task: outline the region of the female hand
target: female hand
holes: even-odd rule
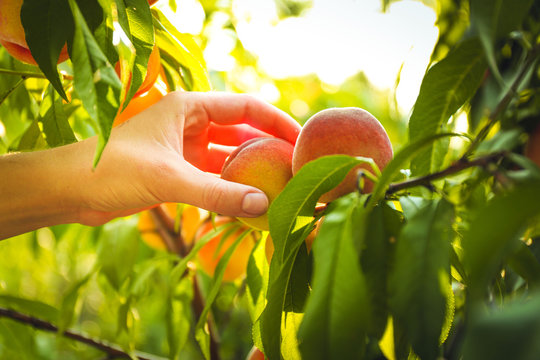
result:
[[[4,156],[0,160],[0,176],[7,185],[0,187],[0,197],[8,200],[0,210],[0,238],[6,237],[43,226],[74,222],[97,226],[116,217],[131,214],[163,202],[178,202],[190,204],[225,215],[249,217],[258,216],[267,211],[268,199],[259,189],[223,180],[217,176],[225,159],[235,146],[248,139],[259,136],[274,136],[282,138],[294,144],[301,126],[288,115],[271,105],[248,95],[220,93],[172,92],[154,105],[112,130],[109,141],[96,168],[92,169],[92,161],[97,145],[96,137],[50,150]]]

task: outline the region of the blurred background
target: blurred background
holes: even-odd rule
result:
[[[315,113],[329,107],[358,106],[366,109],[375,115],[386,127],[394,146],[398,147],[403,143],[405,135],[405,121],[413,106],[424,74],[431,60],[431,56],[438,39],[437,14],[442,5],[433,1],[330,0],[224,0],[216,1],[176,0],[176,13],[165,0],[156,5],[172,16],[180,30],[195,35],[204,51],[204,56],[215,89],[254,94],[286,111],[302,123]]]

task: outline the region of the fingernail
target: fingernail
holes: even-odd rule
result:
[[[261,193],[249,193],[244,196],[242,204],[242,210],[246,213],[252,215],[260,215],[264,214],[267,210],[268,206],[268,200],[265,194]]]

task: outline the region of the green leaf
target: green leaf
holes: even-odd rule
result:
[[[269,276],[269,265],[266,256],[266,242],[271,240],[268,236],[268,232],[264,232],[262,238],[256,243],[248,261],[246,277],[247,293],[251,304],[250,311],[250,315],[253,323],[258,318],[264,309]]]
[[[416,212],[405,225],[397,241],[395,261],[389,280],[390,306],[395,325],[397,322],[405,331],[406,336],[417,354],[423,359],[436,359],[443,328],[447,316],[454,316],[447,312],[449,297],[451,292],[450,271],[450,248],[453,237],[452,226],[454,219],[454,210],[452,205],[444,200],[434,200]]]
[[[80,298],[80,293],[83,288],[93,276],[94,272],[93,271],[78,281],[70,285],[63,297],[58,320],[58,331],[61,333],[67,329],[72,323],[75,314],[77,303]]]
[[[124,103],[127,107],[128,102],[138,90],[145,78],[147,71],[148,60],[153,48],[155,42],[154,37],[153,19],[147,0],[127,0],[125,9],[127,17],[127,26],[122,26],[130,38],[135,51],[135,56],[133,62],[130,62],[131,84]],[[122,61],[122,55],[119,60]]]
[[[401,229],[403,221],[403,215],[399,212],[391,207],[385,202],[381,202],[368,216],[367,223],[370,226],[365,226],[365,234],[363,239],[360,260],[361,267],[365,275],[367,291],[372,312],[369,333],[377,338],[382,336],[388,323],[388,293],[387,289],[388,283],[388,273],[393,263],[395,248],[394,244]]]
[[[260,326],[263,346],[265,354],[272,359],[280,357],[282,315],[286,296],[292,270],[298,250],[311,230],[315,206],[320,196],[340,183],[349,171],[356,165],[363,163],[363,160],[344,155],[334,155],[322,157],[306,164],[290,181],[270,206],[269,213],[270,232],[274,246],[274,251],[270,267],[270,275],[267,296],[267,304],[256,327]]]
[[[189,84],[186,90],[197,91],[210,91],[212,87],[210,81],[203,55],[199,47],[191,35],[180,33],[175,27],[160,10],[153,8],[152,12],[154,16],[154,24],[157,38],[163,58],[174,64],[176,69],[183,79],[185,84]],[[187,71],[192,81],[186,81],[186,76],[181,71]]]
[[[477,211],[475,216],[471,221],[471,226],[464,236],[462,243],[464,255],[463,263],[467,271],[469,280],[468,286],[471,301],[476,301],[482,299],[486,293],[488,284],[492,281],[505,260],[514,253],[519,245],[518,235],[524,230],[528,222],[540,214],[540,180],[536,179],[521,184],[507,193],[497,195],[482,208]]]
[[[192,324],[192,311],[193,289],[192,279],[189,277],[185,277],[178,283],[170,284],[166,303],[165,320],[167,327],[167,336],[169,347],[169,359],[177,359],[182,350],[186,344],[189,337]]]
[[[48,147],[47,143],[39,126],[38,120],[31,123],[23,134],[20,140],[17,148],[19,151],[44,149]]]
[[[332,155],[322,157],[310,162],[302,167],[273,202],[269,210],[270,233],[275,247],[273,259],[276,258],[276,264],[282,263],[291,253],[295,253],[301,244],[302,240],[295,243],[288,241],[289,236],[299,228],[311,222],[313,218],[315,206],[321,195],[338,185],[354,166],[364,163],[366,161],[345,155]]]
[[[0,323],[0,340],[2,340],[0,350],[6,359],[11,359],[32,360],[37,358],[38,356],[36,349],[36,345],[34,338],[35,331],[29,327],[13,320],[2,320]]]
[[[63,103],[61,98],[56,95],[51,85],[50,84],[47,88],[40,106],[40,116],[39,121],[43,123],[43,131],[46,137],[45,139],[50,147],[54,147],[69,144],[77,141],[63,108]]]
[[[502,84],[503,80],[497,65],[495,45],[497,41],[502,37],[508,35],[512,30],[516,30],[522,22],[534,0],[522,0],[518,1],[510,0],[471,0],[470,5],[470,10],[471,26],[477,33],[481,41],[489,66],[493,73]]]
[[[220,259],[216,267],[212,281],[211,288],[207,297],[205,300],[205,305],[202,311],[195,328],[195,336],[198,341],[202,351],[206,359],[210,359],[210,350],[209,335],[205,328],[207,321],[208,314],[212,305],[217,297],[228,262],[239,244],[243,241],[246,236],[251,235],[252,230],[246,230],[233,242]],[[225,241],[225,234],[221,240]]]
[[[540,263],[528,246],[524,242],[519,242],[518,248],[516,252],[511,255],[508,261],[508,265],[518,274],[527,281],[530,287],[537,288],[540,286]]]
[[[431,67],[423,79],[418,97],[415,104],[414,109],[409,121],[409,140],[413,142],[439,132],[443,129],[449,118],[473,95],[480,84],[487,66],[485,62],[484,54],[478,40],[472,39],[463,42],[450,52],[447,57]],[[413,161],[411,165],[412,174],[416,176],[438,170],[441,163],[434,155],[434,148],[430,147],[417,156]]]
[[[515,301],[492,313],[487,313],[478,314],[473,318],[469,327],[466,331],[462,354],[464,359],[517,360],[532,360],[540,358],[540,316],[540,295],[536,292],[528,302]],[[481,309],[473,309],[480,313]]]
[[[94,160],[94,165],[96,165],[108,140],[114,119],[118,111],[121,85],[117,75],[98,45],[77,5],[75,0],[69,0],[75,22],[72,57],[74,76],[74,86],[85,109],[96,126],[98,133],[98,143]]]
[[[309,295],[310,291],[311,264],[306,245],[304,241],[298,250],[293,266],[288,284],[288,288],[285,295],[284,310],[286,312],[302,313],[307,299]]]
[[[281,351],[283,359],[292,360],[301,360],[302,358],[299,349],[299,342],[297,338],[297,334],[301,325],[304,314],[300,312],[285,312],[283,315],[283,319],[281,332],[283,337],[281,347]]]
[[[67,101],[67,97],[64,91],[57,68],[57,63],[62,49],[66,44],[67,41],[73,33],[73,22],[71,12],[67,2],[58,0],[25,0],[21,8],[21,21],[25,31],[26,40],[33,57],[44,74],[59,94]]]
[[[0,297],[0,305],[6,307],[10,308],[23,313],[27,315],[33,316],[50,322],[54,322],[58,319],[59,311],[54,307],[38,300],[24,298],[15,295],[1,294]]]
[[[314,272],[312,286],[313,290],[306,307],[305,315],[298,334],[302,356],[307,359],[353,359],[360,358],[365,346],[364,338],[371,311],[368,298],[366,282],[358,261],[358,256],[353,239],[354,227],[365,223],[363,208],[359,202],[357,196],[352,195],[339,200],[334,208],[325,217],[313,246],[314,262]]]
[[[138,252],[139,238],[135,218],[127,220],[121,219],[110,222],[104,225],[98,241],[98,253],[97,264],[102,272],[114,288],[119,291],[128,276],[132,273]]]

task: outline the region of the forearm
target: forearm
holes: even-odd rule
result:
[[[41,227],[78,221],[80,209],[80,201],[77,197],[76,178],[73,167],[73,160],[81,151],[84,146],[79,143],[44,151],[10,154],[0,157],[0,239],[2,239],[36,229]]]

